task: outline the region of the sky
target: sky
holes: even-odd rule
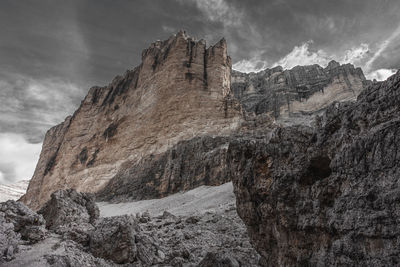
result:
[[[333,59],[342,63],[351,63],[363,69],[368,79],[384,80],[400,67],[400,0],[268,0],[263,1],[249,0],[35,0],[0,0],[0,183],[9,183],[19,180],[30,179],[39,156],[45,132],[51,127],[61,122],[77,108],[91,86],[108,84],[115,76],[140,64],[141,52],[153,41],[166,39],[183,28],[187,34],[198,39],[205,39],[210,46],[223,37],[227,40],[229,53],[233,62],[233,68],[245,72],[257,71],[278,65],[288,69],[297,65],[318,64],[325,66]]]

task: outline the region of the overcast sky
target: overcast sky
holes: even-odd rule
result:
[[[108,84],[113,77],[140,64],[141,51],[154,41],[165,39],[182,28],[193,37],[206,39],[210,45],[223,37],[227,39],[229,51],[236,69],[248,72],[278,65],[288,68],[298,65],[319,64],[323,66],[333,59],[343,63],[349,62],[361,67],[369,78],[384,79],[400,66],[400,0],[278,0],[272,1],[238,0],[77,0],[0,0],[0,146],[0,183],[30,178],[33,167],[37,160],[45,131],[61,121],[75,110],[91,86]]]

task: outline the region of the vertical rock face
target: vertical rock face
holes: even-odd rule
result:
[[[97,195],[97,200],[116,201],[125,202],[134,199],[159,198],[175,193],[188,190],[203,185],[219,185],[230,181],[225,161],[229,138],[220,136],[215,137],[203,136],[179,142],[179,143],[160,155],[152,155],[144,158],[137,163],[122,169]]]
[[[262,257],[261,265],[266,266],[394,266],[400,265],[400,205],[400,187],[399,183],[400,171],[400,104],[400,71],[385,82],[375,84],[361,93],[356,103],[336,103],[329,106],[324,116],[317,119],[315,128],[303,126],[278,127],[262,140],[246,136],[229,144],[227,164],[232,176],[237,203],[237,211],[247,226],[253,244]]]
[[[234,94],[240,101],[246,111],[258,114],[265,113],[269,113],[277,119],[315,112],[327,107],[332,101],[354,100],[358,95],[370,82],[366,80],[362,71],[360,68],[354,68],[352,64],[341,65],[337,62],[331,61],[325,69],[318,65],[302,66],[297,66],[289,70],[283,70],[280,66],[262,71],[257,73],[251,73],[247,74],[236,71],[232,71],[232,90]]]
[[[196,41],[182,31],[165,41],[158,41],[142,52],[142,63],[133,70],[128,71],[122,76],[117,76],[107,87],[93,87],[82,102],[78,110],[61,124],[49,130],[45,138],[39,162],[26,194],[22,200],[31,207],[36,209],[49,199],[51,193],[59,189],[72,188],[85,192],[97,192],[128,162],[132,163],[148,155],[162,153],[179,141],[202,135],[227,134],[237,127],[240,117],[240,111],[234,106],[230,96],[230,80],[231,62],[227,54],[227,46],[224,39],[208,49],[204,40]]]

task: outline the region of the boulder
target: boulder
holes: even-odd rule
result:
[[[29,241],[31,243],[35,243],[42,240],[46,237],[47,231],[45,228],[45,221],[42,215],[37,214],[24,205],[23,203],[11,200],[6,202],[0,203],[0,212],[4,217],[5,220],[13,225],[14,231],[20,234],[22,239]]]
[[[7,221],[3,213],[0,213],[0,264],[5,261],[9,261],[13,259],[14,255],[14,254],[18,248],[18,246],[21,242],[20,235],[14,231],[14,227],[12,223],[8,222]]]
[[[198,265],[198,267],[240,267],[240,265],[237,260],[232,257],[233,256],[222,256],[215,253],[209,252],[208,252],[201,262]]]
[[[158,250],[158,245],[152,237],[144,233],[133,216],[115,216],[117,217],[101,218],[95,224],[95,229],[90,235],[90,241],[89,250],[95,257],[99,257],[119,264],[132,263],[140,263],[146,266],[149,266],[163,260],[158,257],[162,254]]]
[[[59,228],[60,226],[72,223],[79,224],[92,224],[99,216],[99,210],[93,198],[90,194],[80,193],[71,188],[66,190],[59,190],[53,193],[50,199],[37,213],[42,214],[46,221],[46,227],[53,230]]]

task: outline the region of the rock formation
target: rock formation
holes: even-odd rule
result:
[[[21,245],[28,244],[33,244],[45,239],[47,235],[47,231],[45,228],[45,221],[42,216],[37,214],[28,208],[23,203],[10,200],[6,202],[0,203],[0,265],[3,266],[2,263],[14,259],[15,254],[19,252]]]
[[[230,78],[231,62],[227,54],[227,46],[224,39],[208,49],[204,40],[196,41],[182,31],[165,41],[157,41],[142,52],[142,63],[133,70],[128,71],[122,76],[117,76],[108,86],[91,88],[77,111],[62,123],[47,132],[38,164],[26,194],[22,199],[28,206],[37,209],[50,198],[50,194],[58,189],[73,188],[83,192],[96,192],[103,188],[107,183],[112,178],[126,166],[134,166],[139,159],[164,152],[182,140],[205,135],[226,135],[239,126],[240,108],[230,94]]]
[[[374,84],[360,94],[356,103],[335,103],[329,106],[325,114],[317,119],[314,127],[300,126],[278,127],[262,139],[256,139],[246,136],[231,142],[229,146],[227,164],[231,172],[237,199],[237,212],[246,224],[253,244],[262,257],[261,265],[266,266],[396,266],[400,264],[400,210],[399,206],[400,188],[399,184],[400,170],[400,122],[400,71],[385,82]]]
[[[273,118],[278,119],[295,117],[296,124],[303,121],[308,125],[312,118],[304,115],[317,113],[334,101],[354,99],[369,82],[365,78],[361,70],[349,64],[343,65],[333,61],[325,68],[316,65],[292,68],[284,71],[280,66],[257,73],[245,74],[233,71],[231,84],[231,61],[227,54],[227,46],[224,39],[208,49],[204,40],[196,41],[182,31],[165,41],[157,41],[142,52],[142,63],[133,70],[129,70],[122,76],[117,76],[108,86],[91,88],[77,111],[60,125],[54,127],[47,132],[38,164],[25,196],[21,200],[32,208],[37,209],[50,198],[50,194],[59,189],[73,188],[81,192],[95,193],[103,200],[123,201],[159,197],[203,185],[218,185],[229,181],[225,162],[228,139],[237,134],[264,135],[273,123]]]
[[[87,194],[83,193],[79,193],[72,189],[60,190],[55,192],[51,195],[51,199],[37,212],[42,215],[46,221],[46,227],[50,229],[55,229],[61,226],[72,222],[83,223],[93,223],[99,216],[99,210],[94,201],[93,197]]]
[[[0,251],[10,266],[21,266],[30,254],[39,266],[55,265],[59,266],[82,265],[111,266],[118,264],[141,266],[160,265],[187,266],[254,266],[259,257],[249,243],[242,222],[237,218],[234,208],[223,211],[185,216],[176,216],[167,212],[154,218],[149,213],[101,218],[92,193],[100,200],[119,202],[163,197],[203,185],[218,185],[233,180],[238,213],[246,225],[252,243],[261,256],[260,264],[264,266],[335,266],[339,265],[394,266],[400,264],[399,156],[400,72],[382,84],[366,81],[361,69],[331,61],[326,68],[315,65],[284,70],[278,67],[257,73],[245,74],[233,71],[231,84],[231,64],[225,39],[208,48],[203,40],[197,41],[181,32],[165,41],[158,41],[142,52],[142,64],[115,79],[108,86],[91,88],[77,111],[62,123],[47,132],[38,164],[23,201],[34,210],[41,208],[37,214],[20,203],[10,202],[0,204]],[[21,243],[32,250],[27,255],[20,247]]]
[[[147,213],[99,218],[95,216],[89,216],[93,207],[97,208],[92,198],[86,194],[80,193],[73,190],[61,190],[52,194],[52,199],[45,204],[41,212],[51,223],[45,221],[42,216],[35,213],[21,203],[13,201],[1,203],[0,216],[0,266],[55,266],[59,267],[76,266],[215,266],[255,266],[259,260],[259,256],[251,246],[244,225],[236,213],[234,203],[219,212],[211,212],[187,216],[177,216],[165,211],[161,216],[153,216]],[[41,227],[46,233],[43,237],[32,242],[22,240],[20,232],[22,228],[32,231],[31,222]],[[43,228],[47,224],[47,230]],[[83,225],[87,227],[78,227]]]
[[[158,155],[151,155],[143,159],[132,166],[126,166],[112,179],[106,187],[96,195],[99,200],[128,202],[127,201],[136,199],[157,198],[164,197],[170,194],[188,190],[203,185],[218,185],[230,181],[226,167],[225,161],[229,138],[227,137],[217,137],[203,136],[180,142],[165,152]]]
[[[355,100],[359,93],[372,82],[366,80],[361,69],[357,68],[350,64],[341,65],[337,62],[331,61],[325,69],[318,65],[302,66],[297,66],[289,70],[284,70],[280,66],[254,73],[247,74],[236,71],[232,71],[232,89],[233,93],[240,101],[244,110],[258,114],[265,113],[269,113],[276,119],[284,119],[317,112],[325,108],[334,101]],[[297,123],[300,121],[296,118]]]

